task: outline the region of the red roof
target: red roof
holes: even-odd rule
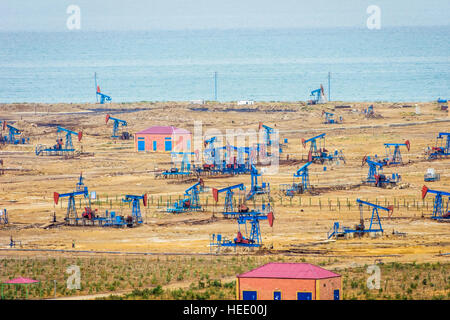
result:
[[[136,133],[139,134],[166,134],[170,135],[175,134],[192,134],[187,130],[171,126],[154,126],[149,128]]]
[[[39,282],[39,281],[32,279],[20,277],[18,278],[17,278],[4,282],[4,284],[28,284],[35,283]]]
[[[275,278],[298,279],[320,279],[336,277],[340,277],[340,275],[315,265],[307,263],[269,263],[255,269],[239,275],[236,277],[243,278]]]

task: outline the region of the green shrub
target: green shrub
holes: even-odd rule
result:
[[[163,294],[163,290],[161,286],[159,285],[153,289],[152,292],[153,295],[159,296]]]

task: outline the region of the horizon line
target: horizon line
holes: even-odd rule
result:
[[[152,28],[144,29],[146,28],[126,29],[99,29],[89,28],[77,30],[70,30],[66,28],[62,28],[62,30],[42,29],[37,30],[35,29],[0,29],[0,33],[16,33],[20,32],[39,33],[65,33],[72,32],[76,33],[91,32],[151,32],[155,31],[162,32],[177,32],[184,31],[188,32],[195,31],[234,31],[241,30],[252,31],[275,30],[319,30],[342,29],[353,29],[375,31],[381,31],[384,29],[407,28],[435,28],[450,27],[450,23],[445,24],[427,25],[385,25],[380,28],[382,29],[374,30],[370,30],[365,26],[361,25],[349,26],[315,26],[313,27],[309,26],[277,27],[231,27],[227,28],[225,27],[221,28],[217,27],[211,28],[175,28],[171,29],[167,28]]]

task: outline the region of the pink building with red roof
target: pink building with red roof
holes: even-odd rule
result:
[[[238,300],[340,300],[341,296],[341,275],[312,264],[304,263],[269,263],[237,276],[236,294]]]
[[[170,126],[154,126],[141,131],[140,131],[135,134],[135,150],[139,152],[149,151],[158,152],[163,152],[180,151],[190,152],[191,148],[192,134],[187,130]]]

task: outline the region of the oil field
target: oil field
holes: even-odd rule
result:
[[[23,276],[40,280],[39,285],[29,287],[32,298],[180,299],[234,299],[236,295],[235,275],[267,262],[309,262],[335,270],[343,276],[342,299],[449,299],[450,215],[450,119],[447,108],[436,102],[423,103],[287,102],[224,103],[202,102],[159,102],[80,104],[47,104],[17,103],[0,105],[2,126],[0,148],[0,231],[1,281]],[[380,265],[384,276],[379,290],[369,292],[365,289],[366,265]],[[81,290],[67,290],[65,267],[76,264],[82,269]],[[257,143],[238,144],[237,139],[246,136],[241,132],[259,132]],[[6,297],[13,295],[13,289],[4,287]],[[276,159],[276,163],[263,163],[263,158]],[[183,145],[182,151],[176,151],[174,145]],[[94,268],[100,270],[94,274],[88,271]]]

